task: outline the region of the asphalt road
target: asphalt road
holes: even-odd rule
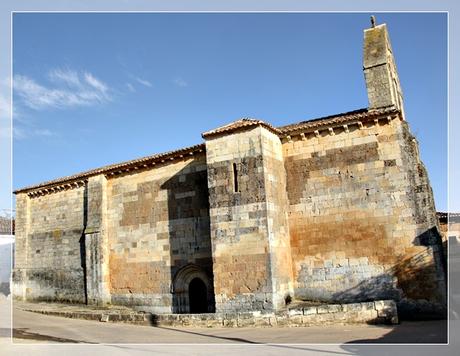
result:
[[[10,339],[11,331],[7,327],[11,317],[8,302],[3,300],[0,304],[0,355],[20,354],[25,355],[82,355],[101,355],[107,353],[111,355],[144,354],[156,351],[162,354],[183,355],[229,355],[247,353],[253,355],[322,354],[345,355],[397,355],[396,346],[375,347],[362,345],[359,343],[422,343],[445,342],[446,322],[439,321],[423,322],[405,322],[395,326],[374,326],[366,325],[293,328],[243,328],[221,329],[189,328],[166,328],[97,322],[49,316],[17,310],[13,312],[13,330],[14,340]],[[435,350],[434,346],[417,346],[416,355],[433,355]],[[438,346],[435,352],[437,356],[455,354],[450,347]],[[101,343],[112,345],[95,345]]]
[[[396,326],[379,326],[361,325],[285,328],[182,328],[141,326],[70,319],[50,316],[18,310],[13,311],[13,335],[16,342],[31,341],[89,343],[184,343],[190,344],[239,343],[257,344],[270,343],[345,343],[349,342],[416,343],[445,343],[447,330],[445,321],[433,321],[420,323],[406,322]]]

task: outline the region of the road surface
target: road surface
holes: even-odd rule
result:
[[[447,330],[446,321],[410,322],[404,322],[400,325],[392,326],[350,325],[342,325],[289,328],[285,327],[261,328],[180,328],[143,326],[115,323],[105,323],[44,315],[15,309],[13,313],[13,336],[16,342],[60,342],[83,343],[151,343],[171,344],[182,343],[192,344],[199,343],[203,344],[242,343],[253,344],[276,343],[282,344],[291,343],[344,343],[355,342],[402,343],[445,343]]]
[[[11,332],[9,328],[5,328],[10,320],[9,304],[5,301],[0,301],[0,355],[20,354],[25,355],[99,355],[108,354],[112,356],[123,355],[143,355],[156,351],[162,354],[181,355],[231,355],[235,354],[266,355],[324,354],[341,355],[396,355],[396,346],[375,347],[362,345],[357,343],[390,343],[445,342],[446,323],[441,321],[421,322],[404,322],[400,325],[392,326],[377,326],[363,325],[287,328],[243,328],[221,329],[189,328],[169,328],[109,323],[62,318],[17,310],[13,312],[13,344],[10,338]],[[417,346],[416,355],[432,355],[436,346]],[[435,352],[437,356],[453,354],[451,348],[438,346]],[[96,345],[102,343],[112,345]]]

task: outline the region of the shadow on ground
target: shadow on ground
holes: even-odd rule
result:
[[[80,341],[71,339],[49,336],[51,335],[44,335],[42,334],[29,332],[27,328],[17,328],[13,329],[13,339],[22,339],[38,341],[43,341],[61,343],[89,343],[91,342]]]
[[[364,352],[366,348],[355,344],[437,344],[447,344],[448,320],[438,320],[422,322],[429,326],[425,328],[423,333],[420,333],[420,322],[416,322],[406,321],[392,327],[384,326],[375,326],[391,329],[388,333],[379,338],[367,339],[358,339],[350,341],[342,345],[342,349],[351,353],[351,354],[368,355],[375,355],[375,348],[369,349],[369,353]]]

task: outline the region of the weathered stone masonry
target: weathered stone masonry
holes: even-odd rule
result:
[[[248,130],[230,135],[221,135],[222,130],[205,133],[207,154],[211,228],[211,238],[213,242],[214,272],[214,280],[217,306],[220,311],[241,309],[254,310],[278,308],[285,305],[285,297],[292,295],[290,246],[286,212],[287,204],[285,188],[285,174],[279,137],[261,125],[251,125]],[[244,120],[232,125],[231,129],[243,128]]]
[[[418,145],[404,118],[402,94],[386,27],[381,25],[364,30],[364,70],[370,108],[276,128],[260,120],[242,119],[203,134],[204,144],[109,166],[17,190],[16,263],[14,274],[14,296],[26,300],[50,300],[82,303],[127,305],[157,313],[186,313],[271,311],[283,309],[290,300],[297,299],[339,303],[394,299],[403,312],[434,304],[439,311],[445,306],[446,280],[445,262],[431,188],[425,168],[419,158]]]

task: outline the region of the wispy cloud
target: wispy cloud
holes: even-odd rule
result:
[[[188,86],[188,82],[187,82],[182,78],[178,77],[173,80],[174,84],[180,87],[186,87]]]
[[[40,84],[35,80],[24,75],[14,75],[14,91],[19,97],[22,103],[28,107],[37,110],[41,110],[51,108],[62,108],[82,106],[90,106],[107,102],[112,100],[109,86],[89,72],[82,73],[70,70],[54,69],[48,73],[48,77],[53,85]]]
[[[126,86],[130,92],[136,92],[135,88],[134,87],[131,83],[126,83]]]
[[[64,70],[62,69],[52,69],[48,74],[49,79],[54,82],[59,83],[64,83],[72,87],[79,86],[81,86],[81,84],[79,76],[77,72],[69,69]]]
[[[152,83],[149,81],[148,80],[137,77],[135,77],[135,80],[139,83],[143,85],[148,87],[152,87]]]
[[[93,76],[91,73],[85,72],[84,75],[85,81],[92,87],[98,91],[104,93],[106,93],[108,89],[107,85],[100,80]]]
[[[14,126],[13,129],[13,133],[14,139],[18,140],[22,140],[34,137],[49,137],[56,136],[56,133],[51,131],[47,129],[27,128]]]

